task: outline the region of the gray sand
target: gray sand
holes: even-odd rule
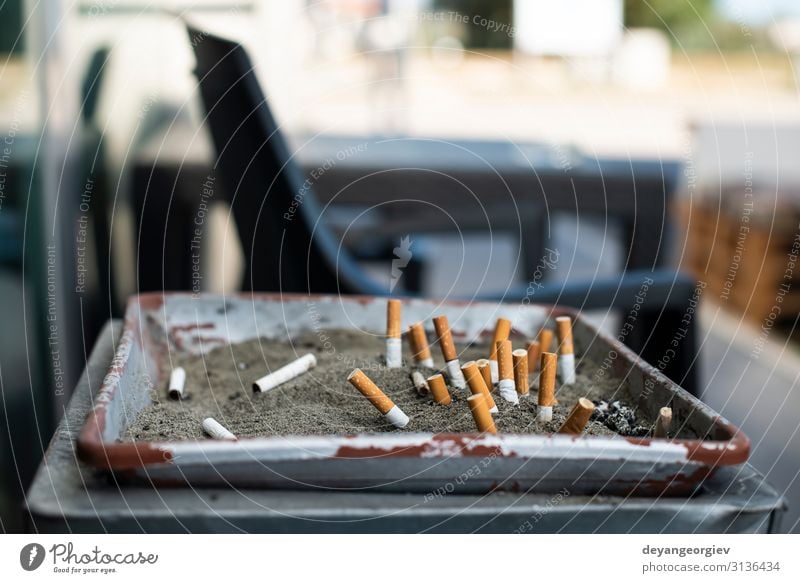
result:
[[[200,421],[211,415],[239,437],[276,435],[341,434],[396,431],[419,432],[475,432],[475,426],[467,405],[468,390],[451,389],[453,404],[444,408],[430,398],[417,396],[410,379],[410,354],[405,354],[406,368],[386,369],[383,365],[383,339],[357,332],[334,330],[324,332],[324,338],[312,333],[288,342],[262,339],[219,348],[203,356],[173,355],[174,366],[184,366],[187,373],[185,401],[173,401],[167,395],[167,381],[152,395],[153,403],[140,412],[126,433],[127,438],[137,440],[175,440],[204,438]],[[536,422],[536,375],[531,376],[532,386],[530,396],[521,400],[517,408],[494,394],[500,413],[494,417],[500,433],[549,433],[557,430],[578,398],[585,396],[591,399],[625,398],[616,380],[606,378],[592,385],[587,373],[596,370],[596,364],[579,359],[577,384],[558,388],[553,422],[544,424]],[[412,420],[402,431],[389,425],[372,405],[346,381],[346,377],[356,367],[361,368]],[[311,351],[317,356],[318,365],[306,374],[266,393],[253,394],[252,381]],[[461,362],[484,357],[489,352],[486,346],[459,347]],[[597,435],[612,435],[613,431],[592,420],[585,433]],[[431,346],[436,364],[443,365],[438,346]],[[439,371],[421,368],[426,377]],[[161,377],[168,378],[169,370]]]

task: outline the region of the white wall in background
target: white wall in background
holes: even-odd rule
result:
[[[544,55],[586,57],[599,56],[610,53],[620,40],[623,28],[623,0],[516,0],[514,4],[513,21],[516,32],[514,36],[514,47],[521,52],[536,55]]]
[[[614,81],[621,86],[633,90],[652,90],[659,89],[665,86],[669,80],[671,49],[667,35],[662,30],[642,28],[640,29],[628,29],[622,38],[620,43],[614,52],[612,67],[612,73]]]

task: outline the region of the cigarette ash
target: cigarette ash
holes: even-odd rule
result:
[[[641,437],[647,436],[650,432],[650,427],[643,424],[638,420],[635,410],[619,401],[594,400],[595,409],[590,420],[600,423],[614,432],[622,436]]]
[[[206,439],[200,424],[205,417],[213,417],[238,437],[290,435],[375,433],[392,431],[445,433],[450,432],[475,432],[475,425],[466,400],[470,391],[450,388],[453,401],[449,407],[436,404],[430,395],[418,396],[410,377],[411,370],[419,370],[427,377],[445,368],[437,346],[433,346],[434,360],[442,369],[412,367],[408,343],[404,342],[404,367],[389,369],[384,366],[385,339],[359,332],[344,330],[325,330],[324,341],[313,332],[290,341],[261,339],[221,347],[202,355],[172,354],[171,366],[182,366],[186,372],[185,399],[177,401],[167,398],[168,370],[162,370],[163,385],[152,391],[152,402],[133,419],[125,435],[125,440],[148,440],[152,441]],[[553,420],[547,423],[536,422],[537,376],[532,374],[530,394],[514,406],[493,393],[500,411],[494,417],[499,433],[552,433],[559,428],[578,398],[614,401],[626,397],[626,387],[617,379],[605,377],[598,381],[594,373],[599,365],[582,357],[578,346],[577,382],[573,385],[557,386]],[[361,395],[345,379],[355,367],[361,368],[412,420],[404,429],[396,429]],[[309,352],[316,354],[318,365],[305,374],[266,393],[254,394],[251,387],[254,380]],[[461,363],[488,355],[488,344],[468,346],[457,344]],[[611,435],[615,432],[601,421],[591,420],[584,433],[592,435]],[[513,338],[515,345],[523,346],[524,338]],[[633,425],[643,425],[647,421],[634,418]]]

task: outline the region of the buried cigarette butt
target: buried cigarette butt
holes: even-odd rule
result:
[[[486,402],[486,396],[482,393],[478,393],[470,396],[467,400],[468,404],[474,420],[479,431],[489,433],[496,434],[497,430],[488,406]]]
[[[494,390],[494,385],[492,381],[491,368],[489,359],[478,359],[476,363],[481,374],[490,392]]]
[[[462,366],[462,370],[469,385],[470,390],[473,395],[478,394],[483,394],[485,398],[488,409],[491,413],[497,413],[498,409],[494,400],[475,361],[469,361]]]
[[[269,374],[255,381],[252,386],[254,392],[266,392],[303,374],[317,365],[316,355],[309,353]]]
[[[585,398],[580,398],[571,411],[562,426],[559,428],[558,433],[567,434],[581,434],[588,422],[596,406],[589,400]]]
[[[519,397],[524,397],[528,396],[529,392],[528,363],[528,351],[524,349],[515,349],[512,353],[515,388]]]
[[[497,352],[497,343],[504,340],[508,340],[511,329],[511,321],[504,318],[498,318],[496,324],[490,348],[490,353],[489,358],[492,376],[492,382],[493,384],[498,382],[500,378],[499,373],[499,368]]]
[[[387,368],[398,368],[402,366],[401,326],[401,301],[394,299],[390,299],[387,303],[387,323],[386,346],[386,353],[385,355]]]
[[[414,361],[425,367],[433,368],[434,364],[427,337],[423,324],[420,322],[409,326],[409,340],[413,355]]]
[[[401,428],[405,427],[409,422],[408,416],[398,407],[393,402],[388,396],[369,379],[361,369],[356,368],[350,374],[347,379],[357,390],[369,400],[372,405],[376,407],[386,420],[396,427]]]
[[[435,402],[441,405],[451,405],[452,400],[443,377],[441,374],[436,374],[428,377],[427,381]]]
[[[411,373],[411,378],[415,388],[418,395],[422,396],[426,396],[430,393],[430,389],[428,384],[425,378],[420,371],[415,371]]]
[[[512,348],[512,344],[510,340],[503,340],[496,343],[499,371],[498,392],[503,399],[514,404],[518,404],[519,398],[515,387],[513,363]]]
[[[186,371],[181,367],[177,367],[171,371],[168,394],[170,398],[178,400],[183,398],[186,378]]]
[[[461,389],[466,388],[466,382],[463,375],[457,355],[448,320],[444,314],[433,318],[434,326],[446,365],[451,384],[453,387]]]
[[[562,383],[567,385],[574,384],[576,380],[574,347],[573,343],[571,318],[567,316],[556,317],[557,334],[559,347],[558,376]]]
[[[553,338],[553,331],[546,328],[542,328],[539,333],[537,339],[540,345],[540,353],[551,352],[551,346]]]
[[[654,433],[654,437],[659,438],[666,438],[668,437],[672,420],[672,409],[669,407],[662,407],[659,412],[659,416],[656,422]]]
[[[204,419],[202,422],[202,427],[206,434],[215,439],[222,440],[237,440],[235,435],[213,418],[209,417]]]
[[[555,399],[555,383],[557,360],[557,355],[549,352],[544,352],[541,356],[541,361],[539,377],[537,420],[543,422],[548,422],[552,420],[553,407]]]
[[[526,347],[528,356],[528,370],[529,374],[533,374],[537,370],[538,370],[541,352],[540,346],[539,342],[534,340],[527,343]]]

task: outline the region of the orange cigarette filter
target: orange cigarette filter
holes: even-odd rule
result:
[[[401,338],[401,302],[396,299],[390,299],[387,303],[387,338]]]
[[[449,405],[453,402],[442,374],[436,374],[428,377],[428,383],[435,402],[441,405]]]
[[[394,406],[393,401],[370,379],[365,374],[361,369],[355,369],[346,379],[378,409],[382,414],[386,415]]]
[[[426,333],[423,324],[420,322],[409,326],[409,338],[414,360],[420,362],[432,358],[430,349]]]
[[[484,394],[478,393],[470,396],[467,401],[474,420],[479,431],[485,433],[497,434],[497,430]]]
[[[541,353],[550,352],[553,338],[553,331],[546,328],[542,328],[539,333],[538,338]]]
[[[517,349],[512,352],[514,376],[516,390],[519,396],[525,396],[529,394],[528,367],[528,352],[524,349]]]
[[[557,364],[557,356],[555,353],[545,352],[541,356],[541,363],[539,379],[538,405],[544,407],[552,407],[555,403],[555,383]]]
[[[458,357],[456,351],[448,321],[447,316],[442,315],[433,318],[434,327],[445,361],[449,362],[454,360]]]
[[[527,343],[528,365],[528,370],[529,374],[534,373],[538,369],[540,358],[541,352],[540,343],[534,340]]]
[[[488,359],[479,359],[476,363],[485,383],[490,391],[494,390],[494,386],[492,382],[491,373],[491,367],[490,363]]]
[[[489,360],[498,360],[497,355],[497,343],[504,340],[508,340],[511,329],[511,321],[504,318],[498,318],[496,324],[492,341],[490,348]]]
[[[484,380],[483,376],[478,369],[476,361],[470,361],[461,367],[470,389],[473,394],[484,394],[489,411],[495,408],[496,404]]]
[[[512,349],[512,344],[510,340],[503,340],[496,343],[496,348],[499,373],[499,378],[501,379],[514,380]]]
[[[595,408],[594,404],[589,400],[585,398],[580,398],[571,411],[563,425],[559,428],[558,433],[567,434],[573,434],[577,435],[581,434],[589,421],[592,414]]]
[[[556,326],[559,345],[559,354],[574,354],[574,349],[572,331],[572,322],[570,317],[566,316],[556,317]]]

